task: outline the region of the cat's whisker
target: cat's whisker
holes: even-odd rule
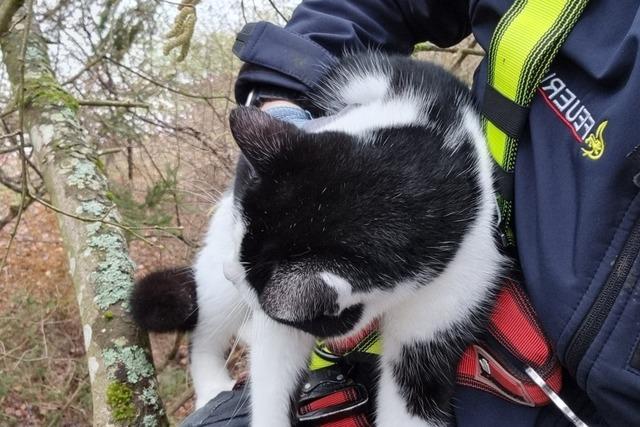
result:
[[[237,403],[230,418],[227,422],[227,424],[236,416],[244,399],[247,392],[251,387],[247,384],[243,389],[240,398]],[[227,364],[232,353],[235,349],[239,342],[239,336],[236,336],[235,340],[228,357],[225,365]],[[242,330],[246,325],[246,323],[250,317],[250,313],[247,313],[244,318],[239,329]],[[250,382],[250,379],[246,380]]]

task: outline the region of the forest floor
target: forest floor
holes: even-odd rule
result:
[[[91,426],[91,398],[80,322],[73,286],[68,276],[66,259],[55,215],[42,206],[34,204],[24,214],[5,267],[0,273],[0,426]],[[172,424],[176,424],[193,409],[193,394],[187,370],[188,358],[187,339],[173,334],[151,336],[154,361],[159,370],[160,390]],[[161,251],[135,240],[131,245],[131,255],[137,264],[136,277],[142,275],[156,268],[188,264],[193,254],[177,241],[162,241],[165,250]],[[427,53],[420,56],[443,63],[468,83],[479,60],[477,56],[462,57],[458,54],[442,53]],[[0,208],[16,203],[16,196],[0,186]],[[3,255],[13,224],[9,224],[0,231],[0,260]],[[244,354],[239,350],[231,356],[236,375],[243,368]],[[201,219],[200,224],[205,220],[209,209],[202,206],[194,215]],[[461,47],[469,47],[472,40],[466,40]],[[201,230],[191,230],[197,236]]]

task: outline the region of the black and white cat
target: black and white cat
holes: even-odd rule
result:
[[[159,330],[194,327],[191,339],[191,370],[199,407],[232,384],[223,359],[230,339],[245,322],[246,338],[250,346],[252,426],[289,426],[292,403],[316,337],[343,337],[356,333],[378,318],[383,342],[376,410],[377,426],[446,426],[452,415],[451,403],[457,363],[464,349],[481,332],[506,263],[495,239],[496,210],[492,180],[492,164],[485,145],[474,103],[466,87],[438,66],[401,57],[370,54],[348,57],[328,73],[314,99],[330,115],[301,130],[252,107],[240,107],[231,112],[230,127],[242,153],[232,189],[221,198],[195,265],[195,292],[188,272],[159,273],[139,282],[132,299],[134,316],[146,329]]]

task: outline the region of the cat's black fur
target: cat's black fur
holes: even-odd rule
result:
[[[320,337],[332,337],[356,332],[354,328],[378,316],[389,355],[383,355],[381,397],[378,403],[381,422],[421,420],[427,425],[441,426],[449,422],[456,365],[464,348],[476,338],[483,327],[505,262],[493,240],[495,213],[491,184],[491,167],[482,145],[475,105],[465,85],[437,66],[400,57],[368,55],[347,58],[328,74],[313,96],[317,104],[333,115],[334,124],[347,117],[344,131],[320,120],[318,130],[302,130],[251,107],[239,107],[230,114],[230,128],[241,151],[230,205],[234,226],[242,231],[226,275],[245,295],[256,316],[266,314],[262,322],[266,334],[282,334],[281,323]],[[209,240],[195,266],[199,296],[218,283],[205,283],[220,267],[206,262],[220,257]],[[395,125],[387,116],[396,114],[386,101],[393,102],[417,114],[409,123],[402,114]],[[254,405],[264,409],[253,422],[267,426],[266,417],[288,412],[286,407],[270,412],[273,405]],[[268,365],[276,381],[304,366],[284,367]],[[258,381],[252,390],[252,399],[274,400]],[[359,118],[351,113],[365,110],[371,101],[381,116]],[[360,80],[372,85],[372,101],[366,91],[348,95]],[[263,357],[292,349],[272,349],[256,335]],[[191,306],[168,316],[179,325],[190,325],[184,319]],[[389,409],[379,407],[395,399],[393,392],[399,394],[405,405]],[[282,392],[293,393],[297,376],[284,380]],[[412,324],[406,313],[418,319],[431,319],[434,324]],[[149,286],[140,287],[138,302],[153,292]],[[147,304],[165,304],[149,297],[147,302],[139,302],[134,313]],[[344,282],[328,283],[326,271]],[[182,296],[186,293],[162,288],[160,292]],[[387,306],[384,298],[396,296],[399,302]],[[440,324],[437,314],[445,304],[444,321]],[[470,262],[457,258],[464,247]],[[153,321],[137,319],[151,329]],[[380,86],[386,91],[375,99]],[[396,333],[385,337],[385,328]],[[367,131],[353,131],[364,124]],[[160,322],[165,330],[171,325]]]
[[[180,267],[153,272],[140,279],[136,284],[130,297],[130,308],[133,319],[142,328],[154,332],[187,331],[194,330],[198,320],[198,309],[196,297],[196,286],[191,267]]]

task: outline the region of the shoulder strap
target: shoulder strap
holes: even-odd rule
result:
[[[484,117],[483,128],[492,157],[498,165],[498,204],[501,214],[501,230],[506,244],[512,245],[516,242],[511,228],[513,212],[513,179],[518,141],[527,123],[530,103],[543,77],[548,71],[552,61],[587,4],[589,0],[516,0],[499,22],[492,37],[488,57],[488,67],[487,80],[482,108]]]

